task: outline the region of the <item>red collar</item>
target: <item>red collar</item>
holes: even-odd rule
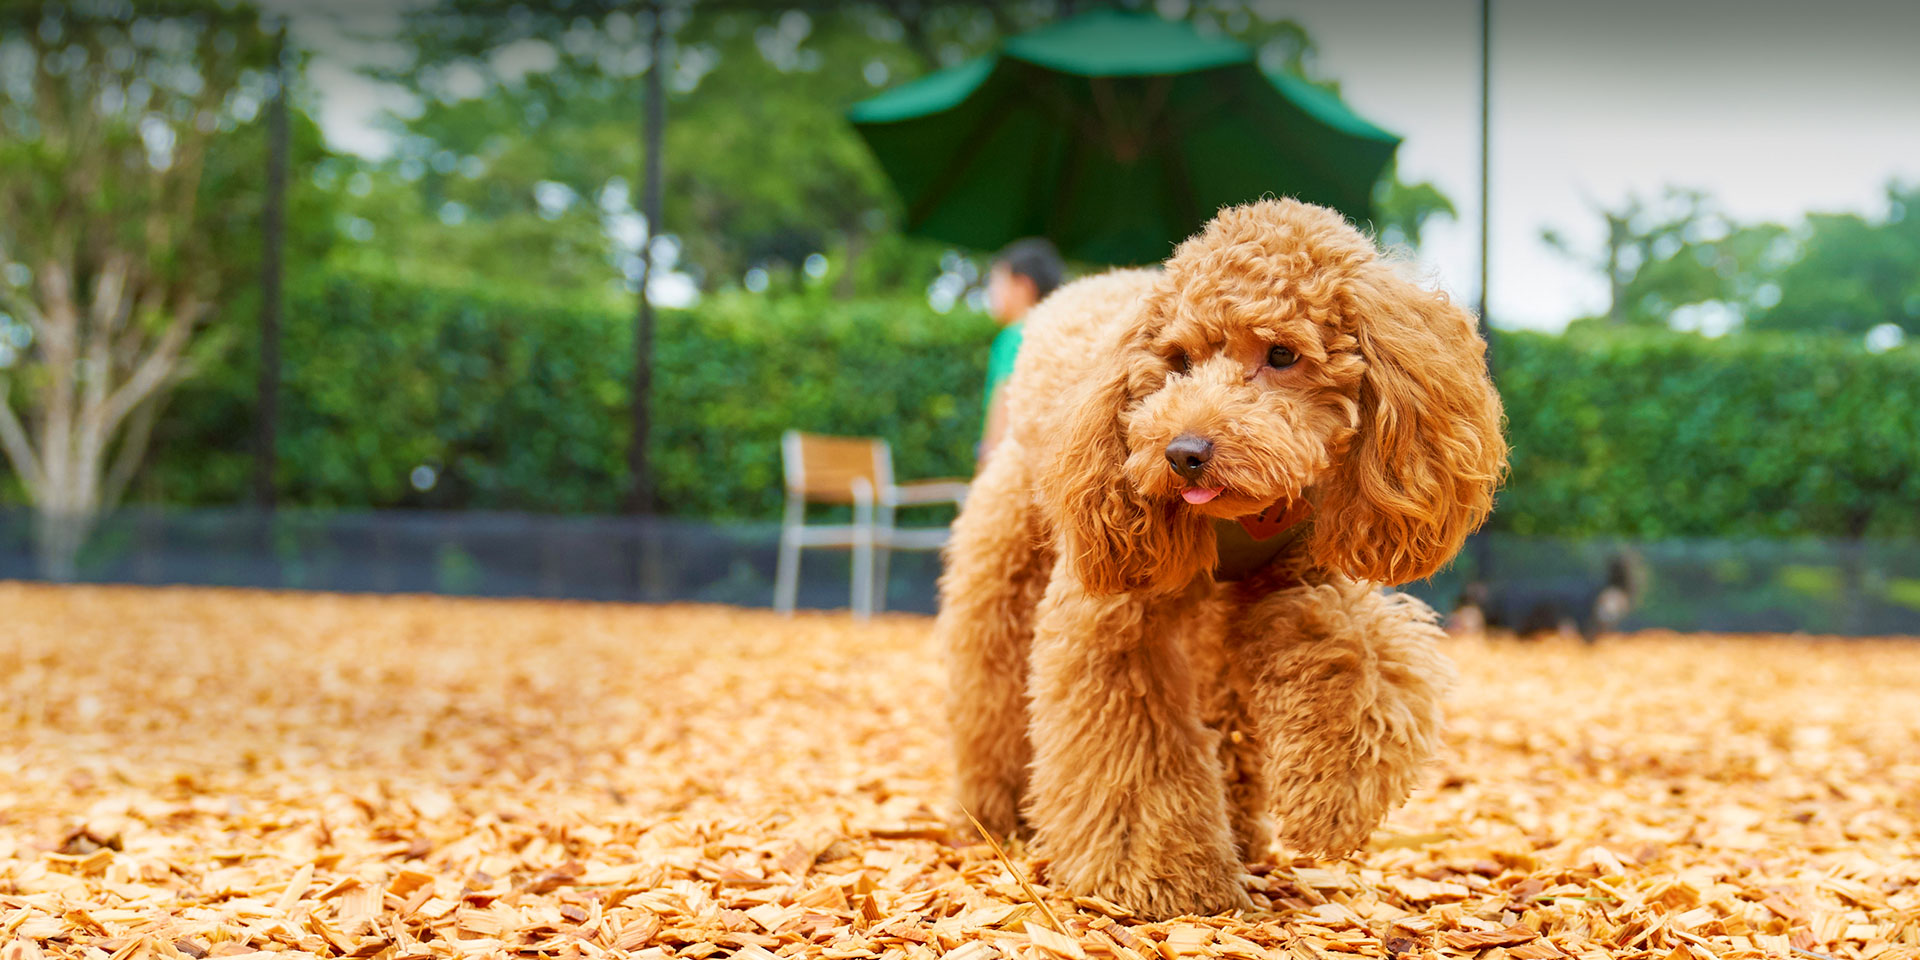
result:
[[[1266,540],[1303,522],[1312,512],[1311,504],[1303,500],[1279,500],[1255,514],[1238,518],[1238,522],[1255,541]]]

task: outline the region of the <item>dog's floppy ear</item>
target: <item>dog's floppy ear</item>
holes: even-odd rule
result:
[[[1471,313],[1396,273],[1389,262],[1373,262],[1346,285],[1346,305],[1365,366],[1360,389],[1358,430],[1331,475],[1319,484],[1312,551],[1317,563],[1356,578],[1399,584],[1429,576],[1452,559],[1467,536],[1485,520],[1506,463],[1507,448],[1501,434],[1501,404],[1487,371],[1484,343]]]
[[[1143,498],[1129,480],[1125,467],[1129,455],[1123,418],[1136,399],[1158,386],[1164,379],[1164,363],[1148,351],[1140,328],[1123,330],[1118,341],[1109,341],[1103,353],[1110,358],[1099,375],[1082,382],[1066,400],[1067,419],[1050,458],[1036,478],[1036,494],[1049,509],[1061,550],[1085,590],[1096,595],[1184,585],[1212,558],[1211,527],[1170,503]]]

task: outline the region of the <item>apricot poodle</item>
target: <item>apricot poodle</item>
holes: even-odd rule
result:
[[[1388,811],[1404,800],[1436,747],[1442,698],[1453,676],[1432,611],[1417,599],[1380,588],[1427,576],[1449,561],[1486,515],[1506,458],[1499,408],[1473,315],[1408,279],[1335,211],[1287,200],[1224,209],[1159,270],[1118,270],[1066,285],[1032,312],[1009,393],[1010,431],[977,480],[948,549],[938,628],[947,652],[960,803],[994,833],[1032,836],[1057,886],[1103,896],[1152,918],[1245,906],[1242,864],[1267,853],[1277,813],[1280,839],[1299,852],[1340,856],[1360,848]]]

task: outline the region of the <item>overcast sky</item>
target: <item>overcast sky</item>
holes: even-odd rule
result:
[[[1593,204],[1617,205],[1632,191],[1651,197],[1669,185],[1706,188],[1737,218],[1791,221],[1808,210],[1882,211],[1888,179],[1920,180],[1920,2],[1745,0],[1494,0],[1492,318],[1500,325],[1552,329],[1604,307],[1604,283],[1540,242],[1541,229],[1553,226],[1580,243],[1597,247],[1601,226]],[[1461,220],[1432,227],[1420,253],[1440,282],[1464,298],[1477,295],[1478,0],[1283,0],[1273,6],[1304,24],[1319,46],[1318,73],[1340,80],[1345,97],[1359,112],[1405,138],[1399,157],[1404,178],[1435,180],[1460,206]],[[375,154],[385,145],[368,121],[393,98],[334,58],[321,57],[312,76],[327,134],[337,147]],[[341,49],[311,24],[301,31],[328,49]]]
[[[1920,182],[1920,2],[1849,0],[1786,3],[1775,0],[1493,0],[1492,318],[1501,325],[1558,329],[1570,319],[1604,309],[1602,280],[1540,243],[1541,229],[1552,226],[1597,249],[1602,230],[1592,204],[1616,205],[1632,191],[1651,196],[1669,185],[1706,188],[1737,218],[1790,221],[1809,210],[1884,211],[1884,186],[1891,177]],[[1320,47],[1320,71],[1341,81],[1345,98],[1363,114],[1406,138],[1399,155],[1403,176],[1437,182],[1460,205],[1461,222],[1434,229],[1421,253],[1451,290],[1472,297],[1477,287],[1478,0],[1350,0],[1290,6]]]

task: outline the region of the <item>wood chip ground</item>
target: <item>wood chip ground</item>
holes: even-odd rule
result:
[[[0,584],[0,960],[279,956],[364,958],[583,957],[1063,958],[1474,957],[1483,960],[1627,957],[1917,958],[1920,944],[1920,642],[1641,634],[1600,645],[1453,640],[1463,674],[1444,755],[1427,786],[1351,861],[1266,859],[1244,879],[1257,911],[1143,924],[1114,904],[1049,888],[1046,862],[1015,846],[1015,878],[987,846],[952,828],[939,661],[926,618],[888,617],[865,627],[828,613],[793,617],[720,609]],[[1051,930],[1024,879],[1066,929]]]

